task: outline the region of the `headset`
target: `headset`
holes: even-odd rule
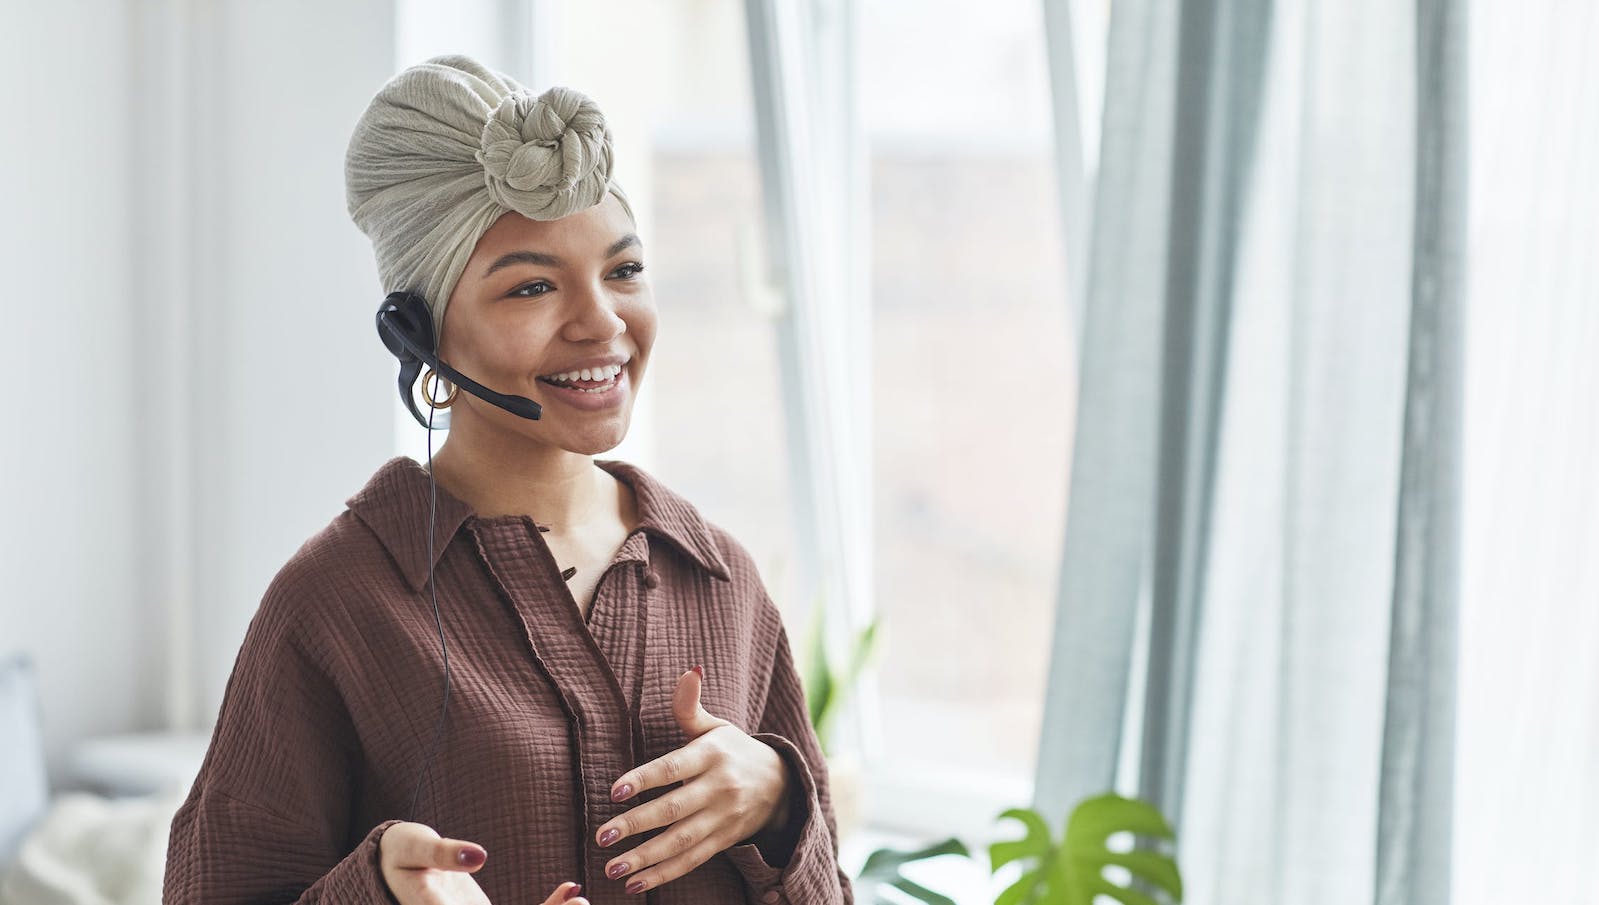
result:
[[[527,419],[540,420],[542,408],[540,404],[526,397],[498,393],[467,377],[438,359],[432,315],[423,297],[414,291],[395,291],[386,297],[376,313],[377,329],[384,344],[401,362],[397,386],[403,400],[419,424],[432,431],[430,420],[424,420],[418,409],[413,394],[414,385],[424,363],[454,384],[488,402]]]
[[[400,360],[398,389],[410,412],[428,432],[428,469],[430,481],[430,499],[428,529],[428,586],[443,656],[444,691],[441,711],[429,752],[418,774],[407,821],[415,821],[417,803],[423,779],[428,776],[444,729],[450,690],[449,658],[433,578],[436,487],[432,469],[433,407],[424,421],[414,398],[414,385],[424,363],[455,385],[492,404],[524,418],[540,420],[542,408],[540,404],[526,397],[498,393],[467,377],[438,359],[432,315],[422,295],[412,291],[396,291],[388,294],[376,313],[376,326],[384,346]]]

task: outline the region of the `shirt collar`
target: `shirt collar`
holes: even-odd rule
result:
[[[430,479],[425,467],[409,456],[395,456],[380,467],[363,488],[345,502],[348,508],[378,536],[414,590],[424,591],[429,568],[427,522],[430,503]],[[594,459],[595,464],[631,486],[637,501],[638,529],[670,542],[712,576],[730,582],[730,574],[706,521],[692,504],[640,467],[621,460]],[[433,567],[461,526],[477,512],[440,485],[436,487]]]

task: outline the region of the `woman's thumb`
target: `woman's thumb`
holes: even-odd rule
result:
[[[477,844],[460,840],[443,838],[432,828],[424,824],[412,822],[401,822],[385,831],[380,840],[380,847],[385,866],[412,869],[430,868],[473,871],[486,861],[486,851]]]
[[[712,729],[727,725],[729,721],[714,716],[704,709],[701,696],[704,674],[702,666],[696,665],[681,675],[673,697],[673,713],[680,727],[691,740]]]
[[[486,851],[477,844],[460,840],[441,837],[429,827],[426,831],[406,835],[408,844],[400,855],[400,862],[403,867],[474,871],[486,861]]]
[[[441,838],[434,843],[433,855],[428,866],[444,869],[474,871],[486,862],[486,851],[477,844],[461,840]]]

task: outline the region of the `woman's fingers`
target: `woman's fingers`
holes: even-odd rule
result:
[[[379,845],[386,883],[402,904],[419,900],[414,895],[438,895],[425,892],[426,884],[417,878],[426,876],[408,872],[434,869],[459,872],[453,882],[464,884],[459,901],[488,903],[473,880],[458,874],[474,872],[485,863],[486,853],[482,847],[469,841],[442,837],[428,825],[404,821],[389,827],[380,838]],[[581,886],[572,880],[560,884],[542,905],[589,905],[588,900],[580,895]]]
[[[379,846],[385,860],[394,867],[406,869],[430,868],[472,872],[481,867],[486,859],[486,852],[481,846],[467,841],[440,837],[436,831],[424,824],[409,822],[393,825],[383,835]]]
[[[608,877],[617,866],[626,863],[627,869],[611,878],[624,881],[630,888],[637,882],[644,884],[639,888],[626,890],[631,895],[660,886],[685,874],[730,845],[718,835],[720,820],[705,810],[673,825],[672,830],[660,834],[629,851],[618,853],[603,866]]]
[[[600,826],[596,831],[596,842],[604,848],[610,848],[649,829],[666,826],[696,814],[712,803],[713,793],[698,784],[680,786],[664,795],[636,806]]]
[[[560,884],[548,899],[544,901],[543,905],[589,905],[588,900],[580,895],[581,885],[571,881],[567,881]]]
[[[612,785],[611,796],[613,801],[626,801],[645,790],[687,781],[720,762],[727,754],[719,738],[712,738],[708,733],[692,740],[682,747],[670,751],[647,763],[623,773]]]

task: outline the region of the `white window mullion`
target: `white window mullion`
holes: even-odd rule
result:
[[[799,597],[808,604],[820,594],[829,612],[829,644],[838,652],[872,613],[869,407],[871,376],[869,297],[865,290],[863,251],[864,163],[850,81],[852,3],[833,0],[825,5],[746,0],[746,15],[770,260],[787,302],[777,324],[784,399],[790,431],[790,464],[795,500]],[[864,721],[854,712],[840,717],[841,739],[860,731]],[[856,695],[857,705],[871,696]]]

